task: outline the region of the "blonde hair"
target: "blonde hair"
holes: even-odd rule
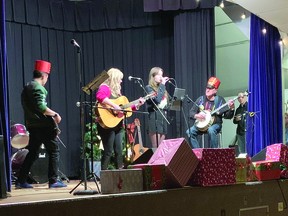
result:
[[[163,73],[163,69],[159,67],[153,67],[150,71],[148,80],[150,81],[148,82],[151,87],[155,90],[157,91],[159,87],[159,84],[155,82],[154,76],[155,77],[161,70]]]
[[[109,86],[111,90],[111,94],[115,97],[117,97],[121,96],[121,85],[120,80],[123,79],[124,75],[123,74],[119,69],[115,68],[110,68],[107,72],[107,73],[109,76],[109,77],[104,83],[108,85]]]

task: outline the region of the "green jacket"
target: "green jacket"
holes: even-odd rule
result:
[[[46,99],[48,93],[46,89],[40,84],[34,80],[28,83],[27,83],[22,92],[21,97],[21,101],[24,112],[26,124],[27,127],[50,127],[51,125],[51,117],[48,117],[43,114],[47,108],[47,104]]]

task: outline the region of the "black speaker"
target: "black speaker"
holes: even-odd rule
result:
[[[39,153],[38,158],[33,164],[30,171],[30,177],[38,183],[47,183],[48,181],[48,163],[49,159],[44,145],[42,144],[40,148],[40,152]]]
[[[6,179],[6,171],[4,163],[5,158],[4,151],[4,142],[3,137],[4,136],[0,135],[0,198],[7,198],[7,194]]]
[[[266,155],[267,147],[265,148],[251,158],[251,160],[252,162],[266,160]]]
[[[132,165],[136,164],[140,164],[147,163],[150,159],[154,153],[154,151],[157,149],[153,148],[150,148],[142,154],[141,155],[141,156],[136,159],[132,164]]]

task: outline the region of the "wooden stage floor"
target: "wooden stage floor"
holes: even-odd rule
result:
[[[48,188],[48,184],[33,184],[34,188],[30,189],[16,189],[13,183],[12,191],[7,194],[7,198],[3,199],[0,199],[0,207],[6,205],[20,204],[36,202],[50,201],[55,200],[79,198],[80,195],[74,195],[73,193],[76,191],[84,191],[85,187],[84,183],[80,184],[71,194],[70,192],[81,180],[70,180],[69,183],[63,181],[68,186],[64,188],[56,188],[54,189]],[[90,197],[93,196],[100,196],[97,189],[95,181],[87,181],[87,191],[96,192],[98,194],[90,195],[86,195]],[[97,183],[101,190],[101,183],[97,181]],[[85,196],[84,194],[80,197]]]

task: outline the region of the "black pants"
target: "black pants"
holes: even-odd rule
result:
[[[49,158],[48,171],[48,175],[49,183],[55,183],[58,179],[59,161],[60,153],[59,148],[59,144],[57,140],[56,135],[54,130],[50,128],[28,128],[29,134],[30,132],[29,139],[29,144],[27,148],[29,151],[27,155],[26,156],[19,173],[18,182],[23,183],[27,181],[27,178],[31,168],[34,162],[38,157],[40,149],[41,144],[43,143],[46,149]]]
[[[102,153],[101,163],[101,167],[102,171],[107,169],[111,159],[114,150],[116,162],[115,160],[117,170],[118,169],[123,167],[123,159],[122,152],[123,148],[122,143],[123,139],[124,131],[121,126],[122,126],[122,122],[121,122],[114,128],[102,128],[98,123],[97,126],[98,132],[102,140],[103,144],[104,150]]]

